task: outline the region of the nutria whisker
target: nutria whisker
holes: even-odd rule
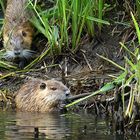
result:
[[[28,59],[33,57],[33,56],[36,52],[32,50],[28,50],[26,48],[23,52],[23,54],[22,54],[24,58]]]
[[[11,59],[9,60],[14,59],[14,53],[11,51],[6,51],[3,56],[3,58],[7,59],[7,60]]]

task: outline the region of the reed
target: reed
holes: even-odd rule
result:
[[[48,39],[48,44],[51,49],[52,47],[52,52],[61,52],[63,48],[68,48],[74,51],[78,49],[79,44],[82,40],[81,38],[87,34],[91,37],[94,37],[95,33],[94,28],[95,28],[95,24],[98,25],[100,31],[102,27],[102,24],[106,24],[109,25],[109,22],[103,20],[103,6],[104,8],[103,0],[98,1],[90,0],[82,0],[84,1],[76,0],[68,0],[70,1],[62,0],[57,0],[53,7],[50,8],[44,11],[37,7],[36,3],[34,3],[30,0],[29,1],[29,2],[32,8],[35,12],[36,13],[33,19],[31,20],[32,22],[38,30],[40,32]],[[99,8],[97,10],[96,6],[97,7]]]
[[[136,0],[136,6],[139,19],[140,19],[140,0]]]
[[[139,47],[137,47],[133,50],[135,50],[134,53],[131,53],[131,57],[130,58],[132,59],[128,59],[126,56],[126,61],[129,65],[130,68],[129,69],[131,73],[131,77],[133,77],[136,81],[136,83],[132,86],[131,95],[129,100],[129,104],[125,113],[125,115],[130,117],[132,116],[132,112],[134,104],[134,101],[140,103],[140,52]],[[138,40],[138,45],[140,45],[140,29],[138,24],[132,12],[131,11],[131,16],[135,27]],[[130,49],[129,52],[131,52]]]
[[[5,7],[4,0],[0,0],[0,5],[1,9],[0,7],[1,13],[2,14],[3,13],[5,12]],[[3,27],[2,29],[3,25],[3,19],[2,15],[0,15],[1,16],[0,21],[0,36],[2,36],[2,31]]]
[[[5,10],[5,2],[4,4],[5,1],[4,0],[0,0],[0,5],[3,12],[4,14]]]

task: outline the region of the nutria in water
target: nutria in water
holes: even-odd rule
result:
[[[58,81],[54,80],[46,80],[46,81],[38,79],[31,79],[21,86],[20,90],[16,93],[15,101],[17,109],[28,111],[44,112],[57,111],[61,109],[62,105],[64,105],[64,102],[69,95],[70,95],[70,91],[65,85]]]
[[[7,0],[7,4],[4,21],[3,38],[4,46],[6,50],[5,56],[4,57],[9,60],[15,61],[18,60],[19,66],[24,67],[25,64],[27,60],[33,56],[34,51],[31,50],[31,47],[33,35],[34,31],[32,26],[29,21],[29,18],[31,18],[31,12],[27,9],[28,0]]]

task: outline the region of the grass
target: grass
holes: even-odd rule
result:
[[[140,19],[140,0],[136,0],[136,6],[139,19]]]
[[[78,51],[78,47],[81,42],[83,37],[86,35],[93,38],[95,34],[95,25],[98,25],[100,33],[102,26],[102,24],[110,25],[108,21],[103,20],[103,11],[104,5],[103,0],[98,1],[90,0],[83,0],[82,2],[79,0],[68,0],[70,1],[62,0],[56,0],[55,4],[50,8],[46,10],[42,10],[42,8],[38,5],[37,4],[37,0],[33,1],[34,0],[28,0],[28,7],[32,9],[34,11],[34,15],[31,21],[36,28],[37,28],[38,32],[42,33],[47,39],[48,40],[47,47],[48,45],[50,51],[45,55],[52,54],[59,54],[61,53],[63,49],[69,49],[74,52]],[[4,4],[4,0],[0,0],[0,2],[3,12],[5,12]],[[32,62],[31,62],[30,66],[35,64],[36,60]],[[2,60],[1,59],[2,63],[6,63],[7,62]],[[5,68],[1,64],[0,67],[1,67]],[[3,23],[3,19],[1,21],[2,25]],[[2,34],[2,30],[1,28],[1,32]]]
[[[3,12],[4,14],[5,10],[5,5],[4,0],[0,0],[0,5]]]
[[[82,2],[79,0],[72,0],[68,1],[64,0],[57,0],[53,7],[44,11],[34,3],[30,0],[29,1],[31,7],[35,12],[36,13],[33,19],[31,20],[35,27],[48,39],[48,43],[50,47],[51,49],[52,47],[52,52],[56,52],[60,53],[64,47],[67,48],[72,49],[70,50],[74,51],[78,48],[79,44],[82,40],[80,39],[85,35],[83,34],[87,34],[92,37],[96,34],[94,30],[96,22],[99,26],[99,30],[101,30],[102,24],[106,24],[109,25],[109,22],[103,20],[103,11],[104,5],[102,0],[98,2],[93,0],[83,0]],[[96,6],[100,7],[97,10]]]
[[[132,51],[128,48],[124,44],[120,42],[121,47],[125,49],[128,55],[129,56],[124,56],[125,60],[125,65],[124,67],[120,66],[111,60],[99,55],[98,56],[111,63],[120,69],[122,72],[116,79],[111,82],[108,83],[100,89],[83,98],[81,98],[67,105],[66,104],[66,108],[70,107],[81,102],[85,100],[87,100],[96,95],[100,94],[104,94],[108,91],[114,89],[116,86],[121,84],[121,87],[119,88],[122,88],[121,92],[123,100],[123,109],[124,115],[126,118],[129,117],[131,121],[132,118],[133,120],[132,112],[133,114],[133,107],[135,102],[140,103],[140,51],[139,47],[135,47],[135,44],[134,47],[133,51]],[[140,29],[138,24],[132,12],[131,11],[131,16],[135,27],[138,40],[138,44],[140,47]],[[129,100],[127,107],[124,101],[124,89],[126,86],[130,86],[131,88]],[[135,79],[135,83],[133,82]]]
[[[11,64],[7,62],[2,60],[2,55],[3,57],[4,50],[0,50],[0,69],[8,69],[9,70],[14,69],[17,67],[10,65]],[[0,0],[0,3],[1,9],[3,12],[4,14],[5,10],[4,0]],[[0,33],[0,38],[2,36],[3,22],[3,18],[0,18],[0,28],[1,26]]]
[[[1,10],[0,8],[1,14],[3,12],[4,13],[5,12],[5,8],[4,1],[2,0],[0,0],[0,2]],[[3,18],[0,18],[0,28],[1,26],[0,32],[0,36],[2,36],[2,30],[3,22]]]

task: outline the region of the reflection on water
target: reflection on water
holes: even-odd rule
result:
[[[106,140],[113,140],[111,139],[117,140],[121,139],[119,140],[125,139],[121,136],[115,136],[110,133],[107,133],[108,127],[108,123],[105,119],[101,118],[99,119],[92,115],[76,114],[69,114],[65,115],[57,114],[46,114],[23,112],[0,112],[0,139],[5,140],[19,140],[23,139],[28,140],[32,139],[41,140],[43,139],[48,140],[52,139],[53,140]],[[131,138],[126,138],[129,139]]]

